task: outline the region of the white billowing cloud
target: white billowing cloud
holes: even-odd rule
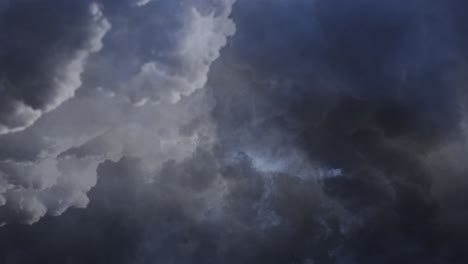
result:
[[[18,188],[31,189],[43,190],[55,185],[60,174],[57,168],[56,160],[46,160],[39,162],[26,162],[4,161],[0,162],[0,176]]]
[[[73,97],[76,91],[81,85],[81,76],[88,58],[91,54],[99,51],[102,47],[102,39],[106,33],[111,27],[96,3],[92,3],[89,7],[90,21],[86,22],[89,26],[86,38],[83,44],[79,47],[71,51],[66,60],[57,62],[52,71],[45,76],[39,78],[48,78],[46,82],[48,87],[40,87],[41,91],[45,91],[53,95],[49,95],[47,101],[36,105],[23,98],[37,92],[33,84],[29,87],[20,89],[26,89],[25,95],[19,96],[15,94],[17,89],[4,75],[0,81],[2,109],[0,115],[0,135],[10,133],[21,131],[32,125],[36,121],[44,114],[53,110],[67,100]],[[31,78],[29,75],[24,78]]]
[[[6,103],[8,104],[11,110],[8,114],[7,117],[1,118],[0,125],[0,135],[4,134],[17,132],[23,130],[31,125],[42,115],[42,111],[36,110],[20,101],[14,100]],[[0,88],[4,87],[1,83]]]
[[[215,137],[214,126],[207,116],[212,104],[204,91],[194,92],[205,86],[211,65],[220,55],[220,51],[226,44],[228,37],[235,33],[235,25],[229,17],[233,1],[227,0],[218,4],[207,4],[208,8],[222,8],[217,12],[203,10],[192,3],[181,1],[182,11],[173,15],[181,22],[176,31],[172,26],[153,29],[154,24],[148,22],[138,35],[138,39],[127,38],[124,24],[118,24],[118,20],[127,14],[106,13],[112,9],[104,3],[102,9],[106,14],[106,19],[97,4],[91,5],[90,10],[93,20],[85,46],[75,52],[74,59],[66,63],[54,73],[54,100],[49,100],[43,109],[19,112],[24,115],[38,115],[29,125],[16,129],[25,131],[0,136],[0,144],[9,145],[0,158],[0,225],[16,222],[32,224],[47,215],[58,216],[70,208],[85,208],[89,202],[88,193],[98,182],[97,169],[101,163],[107,160],[117,160],[124,156],[135,157],[142,161],[142,171],[155,172],[169,160],[180,161],[191,156],[199,146],[212,143]],[[154,57],[137,64],[137,71],[125,70],[130,78],[123,79],[114,68],[96,67],[96,61],[88,59],[90,54],[102,50],[95,58],[103,57],[118,60],[125,65],[127,61],[118,57],[114,42],[127,41],[123,46],[144,42],[148,30],[157,35],[163,44],[163,57]],[[82,83],[87,80],[86,65],[96,74],[114,76],[101,88],[93,90],[93,84]],[[137,27],[142,22],[134,17],[128,17],[131,25]],[[18,144],[19,154],[12,155],[11,144]],[[139,62],[144,61],[129,49],[127,57],[138,57]],[[180,7],[169,1],[161,6]],[[101,43],[105,34],[111,45]],[[83,85],[83,93],[75,94],[76,89]],[[137,12],[145,12],[146,8],[131,8]],[[6,138],[14,139],[10,145],[4,143]],[[124,38],[112,38],[122,33]],[[159,32],[163,28],[168,32]],[[166,43],[175,43],[174,47]],[[161,23],[168,23],[162,18]],[[13,130],[9,125],[8,132]]]
[[[19,162],[2,162],[0,165],[0,180],[2,183],[2,188],[0,188],[0,204],[4,207],[0,207],[0,222],[4,223],[14,220],[31,224],[36,222],[46,214],[55,215],[60,215],[67,209],[71,207],[83,208],[86,207],[89,201],[86,194],[96,183],[96,172],[97,166],[105,159],[97,157],[90,157],[81,159],[73,157],[55,159],[51,158],[38,161],[25,163]]]
[[[150,104],[140,107],[134,107],[126,101],[107,97],[74,98],[60,107],[60,111],[54,111],[45,116],[26,131],[14,135],[24,138],[24,144],[38,141],[46,136],[47,147],[40,146],[40,154],[35,161],[25,161],[18,158],[0,161],[0,223],[19,222],[33,224],[46,215],[58,216],[70,208],[86,208],[89,202],[88,193],[98,182],[97,167],[106,160],[116,161],[124,156],[135,157],[141,160],[142,170],[150,173],[156,171],[168,160],[180,161],[192,155],[198,147],[214,137],[214,127],[208,122],[204,126],[196,128],[196,132],[184,134],[180,132],[181,128],[191,123],[193,119],[205,113],[207,107],[205,97],[198,93],[177,104]]]
[[[86,42],[82,48],[76,51],[73,59],[65,64],[56,74],[54,78],[54,85],[56,86],[57,94],[53,101],[46,105],[45,110],[46,112],[54,109],[66,100],[74,96],[75,91],[82,85],[81,78],[81,74],[84,70],[85,63],[90,54],[97,52],[103,47],[102,40],[106,33],[111,27],[108,21],[104,18],[103,14],[96,3],[90,5],[90,12],[92,16],[93,25],[90,29],[90,34]]]
[[[12,208],[11,212],[15,214],[14,218],[26,223],[31,224],[38,221],[42,217],[47,213],[47,209],[43,203],[39,201],[37,197],[33,191],[27,190],[13,190],[5,194],[5,196],[8,202],[2,209],[8,208],[8,207]],[[2,226],[6,224],[6,222],[0,222]],[[8,216],[7,216],[2,220],[8,220]]]
[[[21,153],[21,145],[30,146],[35,146],[36,142],[49,142],[47,149],[38,149],[38,159],[34,160],[22,159],[20,154],[16,157],[4,157],[0,162],[0,224],[3,225],[11,221],[18,221],[31,224],[37,221],[46,214],[58,215],[71,207],[86,207],[89,201],[86,194],[96,183],[96,168],[106,157],[92,156],[82,158],[70,157],[58,157],[61,151],[65,150],[71,146],[79,139],[79,134],[70,137],[52,138],[55,128],[46,125],[40,133],[36,132],[21,134],[23,130],[32,127],[41,116],[55,109],[74,96],[76,91],[82,84],[81,76],[85,68],[86,62],[91,54],[99,51],[103,46],[102,40],[106,33],[111,27],[96,3],[91,3],[88,10],[89,21],[76,22],[84,25],[86,34],[78,48],[71,48],[68,59],[57,61],[55,66],[50,68],[50,72],[36,78],[47,79],[46,83],[51,85],[37,92],[37,98],[46,98],[39,106],[29,104],[20,97],[10,96],[9,92],[13,93],[11,82],[5,76],[0,83],[2,89],[1,100],[4,104],[0,116],[0,136],[17,136],[12,132],[18,132],[17,150]],[[30,86],[25,89],[23,98],[36,93]],[[42,97],[41,92],[49,95]]]
[[[149,101],[156,102],[166,102],[175,103],[179,101],[181,97],[193,93],[195,90],[203,88],[206,84],[211,64],[220,56],[220,50],[227,44],[227,38],[235,33],[235,23],[229,18],[233,1],[226,1],[222,12],[215,14],[213,11],[207,14],[202,14],[197,8],[193,7],[187,12],[187,18],[184,19],[184,26],[177,32],[178,39],[176,49],[168,53],[172,61],[176,62],[171,64],[155,60],[143,64],[138,74],[131,80],[126,89],[130,96],[133,103],[137,105],[141,105]]]

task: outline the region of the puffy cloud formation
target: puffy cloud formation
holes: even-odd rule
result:
[[[139,0],[134,3],[138,6],[143,6],[149,3],[150,2],[152,1],[150,0]]]
[[[145,172],[139,159],[125,158],[118,161],[103,163],[98,170],[100,177],[98,185],[90,193],[91,204],[84,211],[70,211],[59,218],[47,218],[28,228],[25,235],[33,239],[23,248],[20,243],[6,243],[3,252],[12,252],[3,259],[18,263],[33,261],[59,261],[65,258],[73,263],[95,262],[100,263],[110,262],[117,263],[207,263],[284,263],[293,258],[299,260],[304,257],[306,261],[320,261],[319,257],[312,254],[315,250],[325,255],[329,247],[335,247],[337,234],[333,227],[338,224],[348,224],[352,221],[338,205],[321,203],[326,198],[317,181],[312,178],[303,179],[287,174],[267,174],[257,171],[249,157],[241,154],[227,162],[221,152],[200,148],[190,157],[179,162],[167,161],[156,174]],[[48,245],[60,249],[51,255],[45,254],[34,237],[44,230],[48,230],[54,225],[49,234]],[[72,226],[91,233],[71,232],[65,242],[58,237]],[[1,234],[7,230],[14,233],[22,229],[13,225],[0,229]],[[290,252],[292,243],[295,249]],[[291,207],[291,201],[296,205]]]
[[[101,49],[103,37],[110,27],[97,4],[86,1],[71,4],[60,1],[48,1],[42,2],[26,1],[8,1],[0,7],[2,16],[0,34],[3,40],[0,47],[1,55],[0,76],[1,98],[0,121],[0,134],[4,134],[23,130],[32,124],[44,113],[52,110],[74,95],[75,91],[81,86],[81,75],[88,57]]]
[[[468,7],[464,1],[326,0],[307,1],[259,0],[218,1],[198,0],[163,1],[101,0],[97,5],[112,28],[106,33],[101,51],[90,57],[82,75],[82,87],[75,96],[25,130],[0,136],[0,167],[0,217],[7,225],[0,229],[0,263],[269,263],[288,264],[461,263],[467,263],[467,167],[464,158],[467,152],[466,82],[465,78],[468,31],[465,13]],[[86,207],[82,210],[64,210],[69,207]]]
[[[184,96],[189,95],[195,91],[204,87],[207,81],[210,65],[220,56],[220,49],[227,44],[227,38],[235,33],[235,25],[229,17],[234,0],[206,1],[185,1],[156,1],[147,3],[147,6],[130,10],[117,10],[111,23],[120,30],[110,33],[109,40],[116,48],[106,50],[100,55],[98,67],[112,69],[109,73],[120,72],[122,78],[120,83],[115,83],[115,76],[94,76],[95,85],[99,86],[109,94],[120,94],[138,106],[142,105],[148,102],[157,103],[165,102],[176,103]],[[114,65],[116,59],[120,61],[123,57],[128,58],[128,63]],[[141,39],[144,43],[129,43],[128,39]],[[141,17],[147,18],[142,21]]]
[[[203,108],[200,95],[194,95],[191,102],[180,106],[168,104],[152,105],[138,109],[133,104],[143,105],[148,92],[178,97],[179,92],[187,95],[204,86],[210,65],[219,55],[219,51],[226,43],[226,38],[234,33],[234,25],[229,18],[232,2],[205,5],[182,1],[176,3],[169,1],[138,7],[130,1],[111,1],[68,3],[62,1],[49,0],[45,1],[18,1],[7,4],[3,9],[2,28],[10,39],[3,48],[5,84],[9,84],[1,98],[6,101],[5,111],[0,111],[5,120],[15,121],[19,126],[10,126],[0,138],[2,148],[0,155],[0,220],[2,224],[14,222],[34,223],[46,215],[59,215],[71,207],[85,208],[89,202],[87,193],[97,182],[96,168],[106,160],[117,160],[123,155],[139,156],[146,159],[149,168],[155,169],[169,159],[186,158],[203,139],[199,139],[201,134],[210,134],[212,129],[208,125],[184,136],[178,133],[182,126],[191,122]],[[28,103],[37,115],[32,118],[18,119],[17,113],[27,113],[23,107],[14,108],[6,107],[17,102]],[[169,10],[174,10],[173,19],[180,22],[167,28],[166,18],[152,21],[155,9],[163,15]],[[160,48],[168,59],[164,61],[142,56]],[[174,73],[151,74],[157,65]],[[136,36],[131,35],[141,24],[140,18],[148,24],[139,29]],[[148,44],[141,47],[129,47],[140,41]],[[121,70],[127,73],[122,80],[117,76]],[[196,43],[197,49],[191,50],[188,43]],[[111,60],[116,66],[105,67]],[[133,92],[139,93],[146,89],[141,95],[134,97]],[[136,64],[128,64],[126,60],[134,60]],[[144,78],[153,83],[146,86]],[[58,107],[59,110],[42,115]],[[170,50],[174,43],[177,51]]]

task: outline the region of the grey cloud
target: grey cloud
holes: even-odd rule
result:
[[[134,3],[138,6],[143,6],[149,3],[150,2],[152,1],[150,0],[139,0]]]
[[[0,229],[0,261],[7,263],[279,263],[360,263],[466,263],[466,161],[466,92],[464,75],[466,55],[466,4],[456,0],[444,1],[337,0],[299,1],[237,0],[230,15],[231,1],[154,1],[139,7],[132,1],[102,0],[102,10],[113,27],[105,37],[103,51],[90,58],[83,76],[84,85],[73,98],[23,132],[2,136],[0,191],[1,214],[10,224]],[[206,38],[196,44],[213,43],[206,48],[182,54],[178,48],[193,36],[195,21],[207,23]],[[193,89],[183,80],[206,80],[205,89]],[[16,221],[31,222],[44,218],[32,226],[16,225]],[[226,37],[233,34],[232,20],[236,25],[236,34],[226,43]],[[82,207],[88,204],[86,210],[64,210],[69,207]],[[145,97],[160,104],[143,104]]]
[[[84,65],[90,54],[98,51],[101,47],[101,40],[110,27],[96,4],[87,1],[73,4],[67,4],[60,1],[35,2],[30,1],[18,1],[14,2],[8,2],[4,8],[1,23],[1,34],[4,40],[1,45],[2,66],[0,66],[2,94],[2,105],[0,119],[0,133],[5,134],[22,130],[33,124],[44,113],[54,109],[66,100],[72,97],[81,84],[80,76],[83,71]],[[76,13],[72,17],[66,10],[72,10]]]
[[[31,224],[36,222],[47,213],[51,215],[60,215],[70,207],[74,207],[83,208],[87,206],[89,200],[86,194],[96,183],[96,172],[97,166],[104,160],[95,158],[77,159],[68,158],[66,159],[49,159],[33,162],[35,163],[6,162],[1,164],[1,175],[5,187],[0,194],[3,198],[4,204],[0,209],[0,221],[4,224],[11,222],[17,221]]]
[[[196,88],[202,88],[211,63],[219,56],[219,49],[226,44],[226,38],[233,33],[234,26],[229,17],[232,2],[228,1],[214,5],[208,4],[202,7],[196,3],[178,3],[166,2],[134,8],[131,1],[101,1],[97,3],[86,2],[69,4],[58,1],[35,3],[26,1],[8,5],[5,15],[15,12],[16,16],[10,15],[12,21],[4,26],[17,26],[25,30],[30,26],[24,18],[34,7],[41,8],[45,16],[48,12],[55,12],[57,22],[55,27],[38,24],[44,32],[44,43],[34,49],[44,53],[37,53],[37,67],[43,67],[47,61],[42,57],[50,53],[58,58],[68,58],[57,50],[62,46],[72,60],[56,66],[57,72],[61,70],[64,80],[79,85],[68,91],[54,87],[50,88],[51,101],[45,98],[49,94],[40,90],[36,96],[44,96],[44,106],[53,104],[58,110],[47,113],[28,125],[27,129],[4,135],[0,139],[3,148],[0,154],[2,177],[2,205],[0,215],[1,221],[8,223],[15,222],[34,223],[46,215],[59,215],[71,207],[85,208],[89,202],[87,193],[97,182],[96,167],[106,160],[117,160],[124,155],[135,156],[143,159],[148,170],[154,170],[162,166],[167,159],[179,160],[191,155],[195,148],[210,138],[213,130],[208,122],[199,122],[192,132],[182,135],[182,127],[205,114],[207,106],[204,93],[193,94],[193,99],[185,100],[178,105],[164,103],[137,108],[128,102],[129,92],[139,91],[138,71],[154,63],[182,77],[144,75],[152,81],[164,84],[148,87],[147,92],[160,91],[167,88],[168,94],[179,92],[166,85],[168,79],[200,78]],[[163,53],[175,55],[172,59],[144,61],[141,55],[164,46],[175,40],[177,51],[170,51],[170,46],[166,46]],[[167,18],[154,20],[154,11],[162,7],[166,10],[177,10],[171,16],[180,23],[166,28],[159,24]],[[136,30],[138,39],[148,44],[139,50],[125,49],[129,52],[120,56],[119,45],[131,46],[135,44],[129,31],[122,35],[127,26]],[[103,69],[101,62],[108,59],[119,60],[115,65],[123,65],[127,79],[121,80],[117,76],[123,77],[114,66]],[[200,47],[195,53],[187,46],[188,42],[199,43]],[[125,67],[129,57],[138,61],[134,68]],[[37,71],[37,78],[56,78],[52,75]],[[149,20],[148,24],[141,27],[140,15]],[[83,88],[72,98],[74,91],[83,81]],[[133,10],[134,14],[123,13],[121,8]],[[88,58],[89,54],[101,49],[101,53]],[[113,78],[112,83],[105,79],[108,73]],[[24,90],[25,94],[33,99],[34,94]],[[201,47],[206,44],[209,48],[207,54]],[[4,54],[13,57],[13,52],[6,50]],[[191,87],[192,80],[182,81]],[[56,48],[50,48],[54,42],[58,43]],[[11,36],[16,41],[21,41],[17,36]],[[186,93],[195,92],[190,87]],[[101,93],[109,88],[111,93]],[[69,15],[72,9],[77,15]],[[51,62],[55,63],[55,57],[51,57]],[[158,46],[157,38],[163,45]]]
[[[120,9],[118,4],[109,3],[110,15],[110,22],[120,29],[110,33],[106,41],[110,48],[104,51],[95,61],[96,72],[103,68],[112,73],[121,73],[120,78],[123,78],[120,83],[115,83],[115,74],[98,76],[90,72],[90,78],[98,86],[112,94],[126,98],[136,105],[142,105],[148,102],[158,103],[163,102],[177,103],[182,96],[186,96],[205,86],[211,65],[219,56],[220,49],[226,45],[227,39],[235,33],[235,25],[229,17],[231,12],[234,1],[230,0],[222,0],[215,3],[200,1],[156,1],[141,8]],[[140,38],[143,43],[129,43],[128,38]],[[125,64],[120,63],[114,64],[116,60],[127,60]]]
[[[334,236],[342,236],[338,233],[333,234],[332,227],[335,221],[344,221],[346,214],[339,206],[321,204],[327,198],[313,179],[301,179],[292,175],[278,174],[265,174],[255,169],[249,156],[239,152],[236,158],[227,163],[223,161],[223,154],[215,150],[199,148],[195,151],[193,156],[181,161],[169,161],[159,170],[148,173],[139,159],[124,158],[117,162],[106,162],[99,166],[99,183],[90,193],[90,203],[87,210],[69,212],[59,218],[48,218],[28,228],[26,236],[33,238],[35,233],[55,225],[55,230],[47,231],[50,245],[64,243],[54,255],[33,254],[36,261],[59,261],[67,259],[73,263],[112,261],[116,263],[172,263],[259,263],[287,263],[293,261],[304,264],[313,259],[317,261],[329,259],[328,247],[335,247]],[[32,257],[25,252],[41,251],[34,240],[26,247],[13,251],[7,249],[0,254],[3,258],[19,263],[28,262]],[[80,229],[98,231],[82,233],[75,232],[69,233],[71,240],[61,243],[58,234],[79,222]],[[292,200],[302,210],[300,214],[289,204]],[[15,226],[11,225],[0,230],[0,234],[7,229],[14,233]],[[110,247],[108,236],[114,237],[116,244]],[[15,244],[8,244],[6,248],[17,248]],[[297,246],[293,249],[286,246],[291,243]],[[319,254],[312,255],[311,250]],[[305,240],[308,246],[302,245]]]
[[[99,118],[84,118],[100,110],[99,100],[93,99],[91,105],[89,99],[75,99],[66,103],[57,111],[51,113],[36,123],[26,131],[14,135],[25,142],[40,142],[44,135],[50,137],[44,142],[45,146],[37,148],[40,152],[32,151],[33,156],[18,153],[18,158],[13,156],[1,162],[2,186],[8,187],[0,192],[5,199],[5,205],[0,211],[0,218],[6,222],[21,222],[34,223],[46,214],[59,215],[70,207],[85,208],[89,201],[86,193],[97,183],[96,167],[106,160],[117,160],[124,155],[140,158],[146,170],[152,171],[162,166],[169,159],[180,160],[191,155],[197,146],[208,144],[213,130],[209,124],[201,124],[190,133],[182,134],[180,128],[189,123],[197,116],[202,117],[205,111],[199,104],[204,101],[202,93],[199,96],[194,96],[191,102],[184,101],[184,105],[169,105],[147,106],[136,108],[126,102],[115,102],[103,97],[101,102],[106,104],[106,111],[101,111]],[[23,202],[32,201],[43,209],[39,211],[32,206],[20,206],[17,200],[21,198]],[[116,112],[131,110],[124,115],[120,115],[114,120],[110,119]],[[76,111],[80,109],[81,113],[75,116],[70,114],[62,115],[69,111]],[[119,122],[126,120],[124,124]]]
[[[4,36],[4,40],[0,46],[2,61],[0,68],[2,82],[2,107],[0,111],[0,132],[2,136],[1,172],[2,184],[1,193],[3,205],[0,209],[1,224],[12,221],[34,223],[47,213],[58,215],[70,206],[85,207],[88,201],[85,194],[94,185],[92,181],[86,183],[89,174],[93,175],[100,161],[86,159],[86,165],[80,165],[83,161],[77,160],[71,163],[63,159],[55,159],[54,154],[59,150],[55,144],[57,139],[51,139],[50,129],[43,131],[40,135],[30,131],[23,131],[33,126],[38,119],[74,96],[75,92],[81,85],[81,76],[89,56],[102,48],[102,39],[111,26],[104,17],[98,4],[88,1],[73,3],[52,0],[39,2],[35,1],[9,1],[2,8],[1,25],[0,34]]]

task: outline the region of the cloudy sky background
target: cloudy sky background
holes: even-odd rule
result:
[[[352,0],[79,0],[0,0],[0,241],[0,263],[13,264],[45,263],[200,264],[238,263],[325,264],[423,263],[428,264],[467,263],[468,234],[466,80],[468,45],[468,4],[461,0]]]

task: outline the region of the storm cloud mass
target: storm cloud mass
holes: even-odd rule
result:
[[[467,114],[468,4],[460,0],[313,0],[79,0],[0,0],[0,257],[0,263],[13,264],[45,263],[200,264],[239,263],[328,264],[423,263],[427,264],[468,263],[468,219]]]

